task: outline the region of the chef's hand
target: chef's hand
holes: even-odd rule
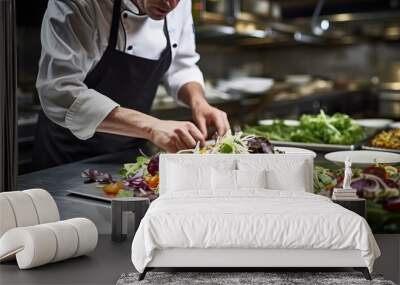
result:
[[[180,150],[187,149],[191,149],[195,147],[199,140],[202,146],[205,142],[205,138],[198,128],[191,122],[173,121],[162,120],[158,120],[150,127],[150,133],[149,140],[153,142],[157,146],[169,152],[176,152]]]
[[[214,126],[216,129],[219,136],[224,136],[230,128],[229,122],[226,113],[210,105],[205,101],[202,103],[192,107],[192,113],[193,119],[196,124],[199,128],[205,138],[207,138],[207,126]]]
[[[204,95],[204,91],[202,86],[195,82],[189,82],[179,89],[178,98],[191,107],[192,111],[192,116],[193,120],[202,133],[205,138],[207,138],[207,127],[211,126],[215,127],[219,136],[223,136],[230,128],[229,122],[226,113],[208,104]]]
[[[119,107],[117,107],[108,114],[108,115],[98,127],[97,130],[99,132],[108,133],[150,140],[152,142],[157,146],[169,152],[176,152],[183,149],[193,149],[199,141],[203,146],[205,142],[205,138],[198,128],[192,122],[172,121],[161,120],[135,110]]]

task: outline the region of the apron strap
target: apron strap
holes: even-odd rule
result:
[[[119,25],[121,9],[121,0],[114,0],[114,5],[113,9],[112,22],[109,39],[108,48],[116,49],[118,37]]]
[[[168,31],[167,16],[165,16],[164,21],[163,29],[164,33],[165,36],[167,41],[167,45],[163,52],[167,52],[171,45],[170,42],[169,32]]]

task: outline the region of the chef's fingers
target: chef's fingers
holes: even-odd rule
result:
[[[231,129],[227,114],[224,112],[223,113],[223,118],[225,125],[227,129],[226,132],[227,132]]]
[[[225,121],[223,117],[224,112],[213,112],[211,115],[213,123],[217,129],[218,135],[221,136],[225,135],[225,134],[227,131],[227,127],[225,123]],[[226,117],[226,114],[225,115]]]
[[[186,128],[179,129],[178,132],[179,138],[181,143],[186,147],[183,148],[187,149],[191,149],[194,148],[196,144],[196,140],[194,139],[189,131],[189,126],[190,128],[191,123],[188,122],[186,126],[185,126]]]
[[[174,145],[172,146],[166,147],[164,150],[168,153],[176,153],[178,151],[176,145]]]
[[[224,134],[225,134],[230,130],[230,126],[228,118],[226,113],[222,111],[221,110],[221,114],[224,125]]]
[[[204,116],[200,116],[196,118],[194,118],[196,122],[197,126],[201,132],[204,138],[207,138],[207,125],[206,118],[202,117]]]
[[[186,146],[186,145],[183,141],[181,137],[179,137],[175,140],[176,152],[180,150],[188,149],[190,147]]]
[[[199,141],[201,146],[204,146],[205,144],[206,137],[194,124],[190,123],[188,127],[189,131],[189,132],[194,139],[195,139],[196,143]],[[206,134],[207,134],[207,130],[205,120],[204,122],[204,126]]]
[[[181,127],[177,129],[174,131],[174,135],[171,138],[172,142],[176,149],[176,151],[182,150],[184,149],[188,149],[188,148],[184,142],[182,138],[184,135],[184,126],[182,127],[181,125]]]
[[[171,139],[171,141],[164,147],[163,147],[166,152],[167,150],[167,153],[176,153],[178,151],[175,141],[175,139]]]

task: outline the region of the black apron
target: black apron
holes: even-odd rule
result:
[[[149,113],[159,84],[162,77],[168,69],[171,63],[171,48],[166,19],[164,21],[164,33],[167,40],[167,44],[158,61],[130,55],[116,49],[121,11],[121,0],[115,0],[108,46],[101,59],[92,71],[87,74],[84,82],[87,86],[110,98],[122,106],[145,113]],[[75,137],[69,129],[60,126],[49,120],[42,111],[39,116],[33,155],[33,162],[35,170],[41,169],[72,162],[96,156],[138,147],[145,141],[137,139],[112,134],[98,133],[88,140],[81,140]]]

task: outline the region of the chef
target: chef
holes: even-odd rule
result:
[[[42,50],[37,81],[37,88],[43,111],[39,117],[33,157],[35,168],[40,169],[75,161],[99,155],[137,147],[145,140],[149,140],[162,149],[171,152],[194,147],[198,141],[204,144],[208,126],[215,126],[219,135],[225,134],[230,127],[225,113],[209,105],[205,99],[203,76],[196,64],[200,56],[196,53],[190,0],[50,0],[43,21],[41,34]],[[191,108],[194,124],[190,122],[161,120],[148,115],[158,86],[162,82],[167,90],[178,102]]]

